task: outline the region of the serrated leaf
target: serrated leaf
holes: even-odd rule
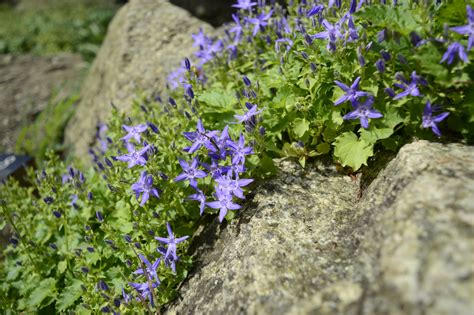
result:
[[[78,280],[74,280],[72,284],[64,288],[56,302],[56,306],[59,311],[63,311],[67,309],[73,305],[81,296],[82,294],[82,290],[81,286],[83,282]]]
[[[425,25],[418,12],[403,6],[394,7],[382,5],[375,5],[371,6],[365,6],[358,12],[354,15],[360,16],[381,28],[385,27],[392,30],[395,30],[400,33],[406,35],[413,31],[421,33]]]
[[[235,97],[233,94],[223,91],[213,90],[209,90],[211,91],[206,91],[197,97],[199,101],[204,103],[211,107],[215,110],[220,111],[225,111],[229,109],[236,101]]]
[[[393,134],[393,129],[391,128],[377,128],[371,125],[369,129],[361,129],[360,132],[360,137],[366,142],[371,144],[375,144],[378,140],[385,139],[389,137]]]
[[[310,124],[309,123],[306,119],[302,118],[296,118],[293,123],[293,130],[296,135],[300,138],[303,137],[303,136],[309,129]]]
[[[27,302],[27,306],[33,309],[37,309],[41,305],[45,299],[49,297],[51,298],[55,298],[57,293],[56,292],[56,279],[52,278],[46,278],[38,284],[38,285],[31,293]]]
[[[339,160],[343,166],[350,166],[356,172],[363,164],[367,166],[367,159],[373,155],[373,144],[367,142],[362,139],[358,139],[357,135],[350,131],[351,132],[344,132],[341,136],[337,137],[334,143],[335,149],[334,154]]]

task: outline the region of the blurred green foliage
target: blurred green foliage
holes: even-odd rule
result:
[[[86,61],[93,60],[104,38],[109,23],[117,10],[117,6],[99,1],[89,4],[83,1],[53,1],[54,4],[36,5],[25,5],[17,7],[0,6],[0,53],[31,53],[42,55],[63,52],[69,52],[80,53]]]
[[[53,96],[46,109],[41,112],[34,122],[25,126],[21,131],[18,138],[15,151],[27,154],[35,158],[37,162],[43,161],[47,150],[52,150],[57,153],[61,153],[64,149],[63,140],[64,129],[68,120],[72,116],[74,109],[74,105],[79,98],[77,94],[59,101]]]

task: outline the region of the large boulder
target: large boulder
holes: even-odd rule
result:
[[[185,10],[175,6],[164,0],[132,0],[121,8],[109,26],[108,33],[85,81],[81,93],[81,100],[77,107],[77,111],[68,125],[65,136],[66,144],[72,146],[72,153],[79,158],[86,157],[88,148],[93,141],[96,125],[106,120],[112,112],[111,101],[120,109],[126,110],[130,107],[138,91],[142,91],[149,95],[163,89],[166,83],[166,78],[168,73],[179,66],[183,58],[193,54],[191,33],[197,33],[201,27],[208,31],[212,30],[211,26],[193,17]]]
[[[25,125],[31,123],[38,114],[49,104],[69,96],[77,92],[86,66],[79,55],[67,54],[61,54],[53,56],[15,55],[0,55],[0,152],[4,150],[10,152],[14,151],[15,144],[20,130]]]
[[[474,283],[473,273],[474,255],[474,151],[472,147],[455,144],[446,145],[419,141],[403,147],[395,158],[368,184],[362,180],[340,174],[333,167],[320,164],[303,171],[296,163],[284,162],[278,177],[259,186],[249,205],[228,225],[211,224],[193,244],[197,262],[195,269],[179,291],[179,298],[167,313],[191,314],[471,314],[474,309]]]

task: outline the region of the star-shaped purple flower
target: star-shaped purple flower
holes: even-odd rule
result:
[[[126,167],[130,168],[136,165],[140,165],[142,166],[146,164],[147,160],[145,156],[146,152],[150,149],[150,145],[147,145],[141,149],[137,151],[133,145],[129,143],[127,145],[128,154],[117,156],[116,159],[123,162],[128,162],[128,166]]]
[[[228,150],[227,141],[231,139],[228,132],[228,125],[226,125],[222,131],[219,136],[214,135],[213,140],[213,145],[208,147],[209,152],[209,156],[213,159],[213,166],[214,164],[214,160],[225,160],[227,155],[228,155]],[[203,165],[204,167],[209,170],[204,164]]]
[[[147,125],[145,124],[138,124],[140,125],[132,126],[122,125],[122,127],[127,133],[128,134],[120,139],[120,140],[124,140],[128,142],[130,138],[134,138],[139,144],[141,141],[141,133],[145,132],[147,129]]]
[[[252,7],[257,5],[257,3],[250,0],[237,0],[237,3],[233,5],[232,6],[232,7],[237,8],[243,10],[249,9],[248,10],[252,9]]]
[[[178,244],[184,241],[190,237],[188,236],[184,236],[179,238],[175,238],[170,225],[171,224],[167,223],[168,238],[160,237],[155,237],[155,239],[162,243],[167,245],[167,250],[163,258],[166,260],[171,258],[174,262],[178,260],[177,252],[176,254],[177,248],[177,244]]]
[[[404,91],[399,93],[392,99],[397,100],[404,97],[405,97],[409,95],[417,97],[419,97],[423,96],[420,92],[418,87],[418,83],[419,84],[427,86],[427,81],[422,77],[416,74],[416,71],[413,71],[411,75],[411,82],[410,82],[403,77],[403,75],[396,75],[398,78],[402,83],[400,84],[396,83],[393,85],[400,88]]]
[[[218,187],[220,186],[215,186],[216,193],[215,191],[215,193],[216,201],[208,202],[207,205],[211,208],[220,210],[219,215],[219,221],[222,222],[228,211],[229,210],[237,210],[241,208],[241,206],[232,202],[232,195],[230,191],[222,190]]]
[[[343,117],[344,120],[353,119],[359,119],[361,124],[363,128],[367,129],[369,124],[369,118],[380,118],[384,116],[378,111],[372,108],[373,103],[374,101],[373,97],[368,97],[365,102],[361,104],[358,104],[354,111],[352,111],[345,115]]]
[[[261,113],[263,111],[261,110],[257,110],[257,105],[248,103],[247,107],[250,106],[251,106],[249,110],[243,115],[234,115],[234,116],[238,121],[242,123],[250,121],[253,117]]]
[[[433,117],[433,111],[437,109],[437,107],[436,106],[432,107],[430,101],[427,101],[426,105],[423,112],[422,121],[422,128],[431,128],[434,133],[439,137],[441,136],[441,133],[437,125],[437,123],[439,123],[445,119],[449,114],[449,112],[445,112],[439,115]]]
[[[468,47],[467,48],[469,52],[474,45],[474,11],[470,5],[467,5],[466,9],[467,13],[467,16],[468,24],[462,26],[452,27],[451,30],[460,34],[465,35],[469,35],[468,43]]]
[[[354,108],[357,103],[358,98],[359,98],[371,95],[368,93],[363,91],[359,91],[359,86],[361,78],[362,77],[357,77],[350,87],[343,83],[339,81],[334,81],[338,87],[340,87],[345,93],[344,95],[334,102],[335,106],[339,105],[347,101],[350,101]]]
[[[196,194],[195,194],[188,196],[188,199],[198,201],[200,204],[200,215],[202,215],[204,211],[206,203],[206,197],[203,192],[202,190],[198,189],[197,190]]]
[[[256,36],[259,31],[264,31],[266,25],[267,26],[268,25],[268,21],[272,15],[273,11],[272,9],[268,14],[263,13],[265,12],[259,14],[256,18],[246,18],[246,21],[254,25],[253,34],[253,36]]]
[[[147,282],[143,283],[141,283],[129,282],[129,285],[133,288],[139,293],[141,298],[144,300],[149,299],[152,306],[154,306],[152,291],[151,291],[159,286],[157,283],[153,282],[151,284]]]
[[[463,62],[468,63],[469,61],[467,54],[463,45],[457,42],[454,42],[448,47],[446,52],[444,54],[440,63],[442,63],[447,61],[447,64],[452,64],[457,55]]]
[[[245,139],[243,134],[241,134],[238,143],[236,143],[232,141],[231,140],[227,141],[228,147],[230,148],[232,157],[232,164],[234,165],[243,164],[245,161],[245,156],[253,153],[253,148],[251,147],[245,147]]]
[[[201,120],[199,119],[197,123],[197,127],[195,132],[183,132],[184,137],[190,141],[194,143],[189,147],[184,148],[184,152],[185,151],[189,153],[193,153],[203,146],[209,149],[213,149],[214,145],[212,144],[211,140],[217,133],[217,131],[209,131],[211,132],[206,131],[203,125]]]
[[[198,169],[197,168],[199,164],[199,160],[196,158],[194,158],[191,163],[190,165],[185,161],[181,159],[180,158],[179,163],[183,169],[183,173],[179,174],[173,181],[177,182],[185,180],[189,180],[190,186],[197,188],[197,180],[195,179],[207,177],[206,176],[208,175],[203,171]]]
[[[243,199],[245,199],[242,188],[240,187],[244,187],[248,185],[253,182],[253,179],[238,179],[240,178],[235,179],[231,178],[230,174],[225,175],[227,176],[221,176],[215,179],[215,180],[219,185],[219,189],[222,191],[228,191],[238,198]]]
[[[199,32],[199,33],[191,35],[194,41],[193,46],[194,47],[204,47],[208,44],[210,43],[210,39],[205,35],[202,28],[201,28]]]
[[[240,41],[243,32],[243,28],[240,22],[240,21],[239,17],[235,14],[232,14],[232,19],[234,20],[235,24],[234,26],[229,29],[230,34],[231,33],[235,33],[234,42],[235,43],[241,42]]]
[[[141,260],[145,266],[145,270],[142,268],[137,269],[134,273],[134,274],[145,275],[149,281],[153,282],[153,278],[159,286],[160,282],[160,281],[158,277],[157,270],[158,267],[160,262],[160,258],[156,259],[156,261],[152,264],[150,263],[146,257],[141,254],[138,254]]]
[[[329,22],[325,19],[324,19],[322,23],[323,26],[326,30],[322,32],[312,35],[311,36],[312,39],[327,39],[328,41],[327,49],[331,51],[333,51],[337,48],[335,43],[338,38],[342,38],[343,37],[339,23],[334,24],[334,25]]]
[[[195,53],[196,57],[200,59],[199,65],[201,66],[202,65],[210,61],[220,52],[221,52],[224,46],[222,40],[218,40],[214,42],[214,43],[210,42],[204,46],[202,46],[201,50]]]
[[[142,195],[141,201],[140,205],[143,206],[148,200],[150,195],[155,196],[153,197],[159,198],[159,194],[157,189],[153,187],[153,179],[152,175],[147,175],[147,171],[142,171],[141,174],[140,179],[135,183],[131,186],[132,189],[135,193],[137,201],[138,200],[141,193]]]

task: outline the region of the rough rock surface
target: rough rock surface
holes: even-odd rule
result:
[[[337,173],[332,167],[316,165],[306,172],[294,163],[283,162],[279,177],[260,186],[248,207],[229,225],[211,225],[195,243],[197,267],[180,289],[180,297],[167,313],[193,314],[471,314],[474,307],[474,206],[472,200],[474,193],[474,148],[456,144],[445,145],[419,141],[403,147],[394,160],[389,163],[363,192],[359,190],[360,181]]]
[[[54,92],[58,99],[69,96],[73,91],[77,90],[85,68],[85,64],[79,55],[66,54],[45,57],[30,55],[0,55],[0,150],[13,151],[18,133],[23,125],[32,121],[37,114],[44,109],[51,100]]]
[[[71,152],[78,157],[87,156],[87,150],[93,139],[97,123],[105,121],[112,111],[111,101],[120,109],[126,109],[131,106],[137,91],[143,91],[150,94],[162,89],[166,82],[167,74],[178,66],[185,57],[193,53],[191,33],[198,33],[200,26],[209,31],[212,27],[193,17],[185,10],[175,6],[164,0],[132,0],[121,8],[109,26],[108,33],[81,91],[81,100],[74,116],[68,125],[66,133],[66,144],[73,146]]]

